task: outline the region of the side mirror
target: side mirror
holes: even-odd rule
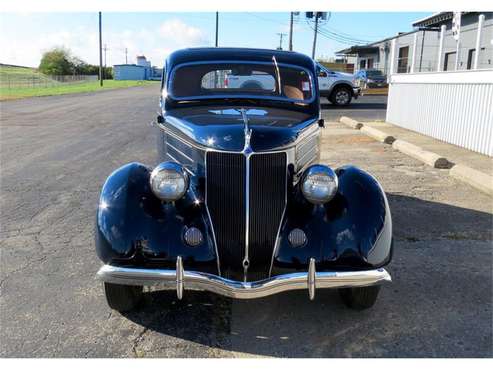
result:
[[[157,117],[157,123],[163,124],[165,122],[164,118],[160,113]]]
[[[322,128],[325,128],[325,123],[324,119],[319,119],[318,122],[318,126]]]
[[[320,77],[326,77],[328,76],[326,72],[324,71],[320,71],[318,75]]]

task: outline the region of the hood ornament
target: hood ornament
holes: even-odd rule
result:
[[[252,132],[251,128],[249,126],[249,120],[245,109],[243,107],[239,110],[242,116],[242,119],[244,123],[244,132],[245,142],[243,152],[246,155],[251,154],[253,151],[250,145],[250,143]]]

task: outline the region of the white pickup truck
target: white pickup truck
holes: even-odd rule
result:
[[[346,73],[332,71],[317,62],[317,68],[319,91],[321,97],[326,97],[333,105],[344,106],[349,104],[353,98],[357,99],[360,94],[361,89],[353,84],[353,75]],[[275,89],[275,80],[272,75],[264,73],[253,74],[248,75],[226,74],[224,81],[224,87],[233,88],[257,89],[266,90],[271,90]]]
[[[317,68],[318,78],[320,97],[326,97],[333,105],[344,106],[350,104],[352,98],[357,99],[359,96],[361,91],[360,87],[355,86],[353,82],[354,77],[352,74],[340,72],[332,71],[317,62]]]

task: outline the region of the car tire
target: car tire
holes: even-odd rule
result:
[[[335,87],[331,94],[330,99],[330,100],[334,105],[339,106],[345,106],[349,105],[352,99],[352,90],[345,86],[340,86],[342,87]]]
[[[140,302],[142,298],[143,292],[143,286],[132,286],[109,283],[104,282],[104,290],[107,302],[110,308],[120,312],[126,312],[130,311],[136,307]]]
[[[339,289],[339,294],[342,300],[347,307],[357,310],[362,310],[370,308],[374,305],[377,299],[380,290],[380,286],[376,285],[376,286],[363,287],[355,288],[345,288]]]

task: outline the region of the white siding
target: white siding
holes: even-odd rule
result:
[[[468,71],[393,75],[391,79],[386,120],[391,123],[435,138],[459,146],[488,155],[493,157],[493,70]]]

